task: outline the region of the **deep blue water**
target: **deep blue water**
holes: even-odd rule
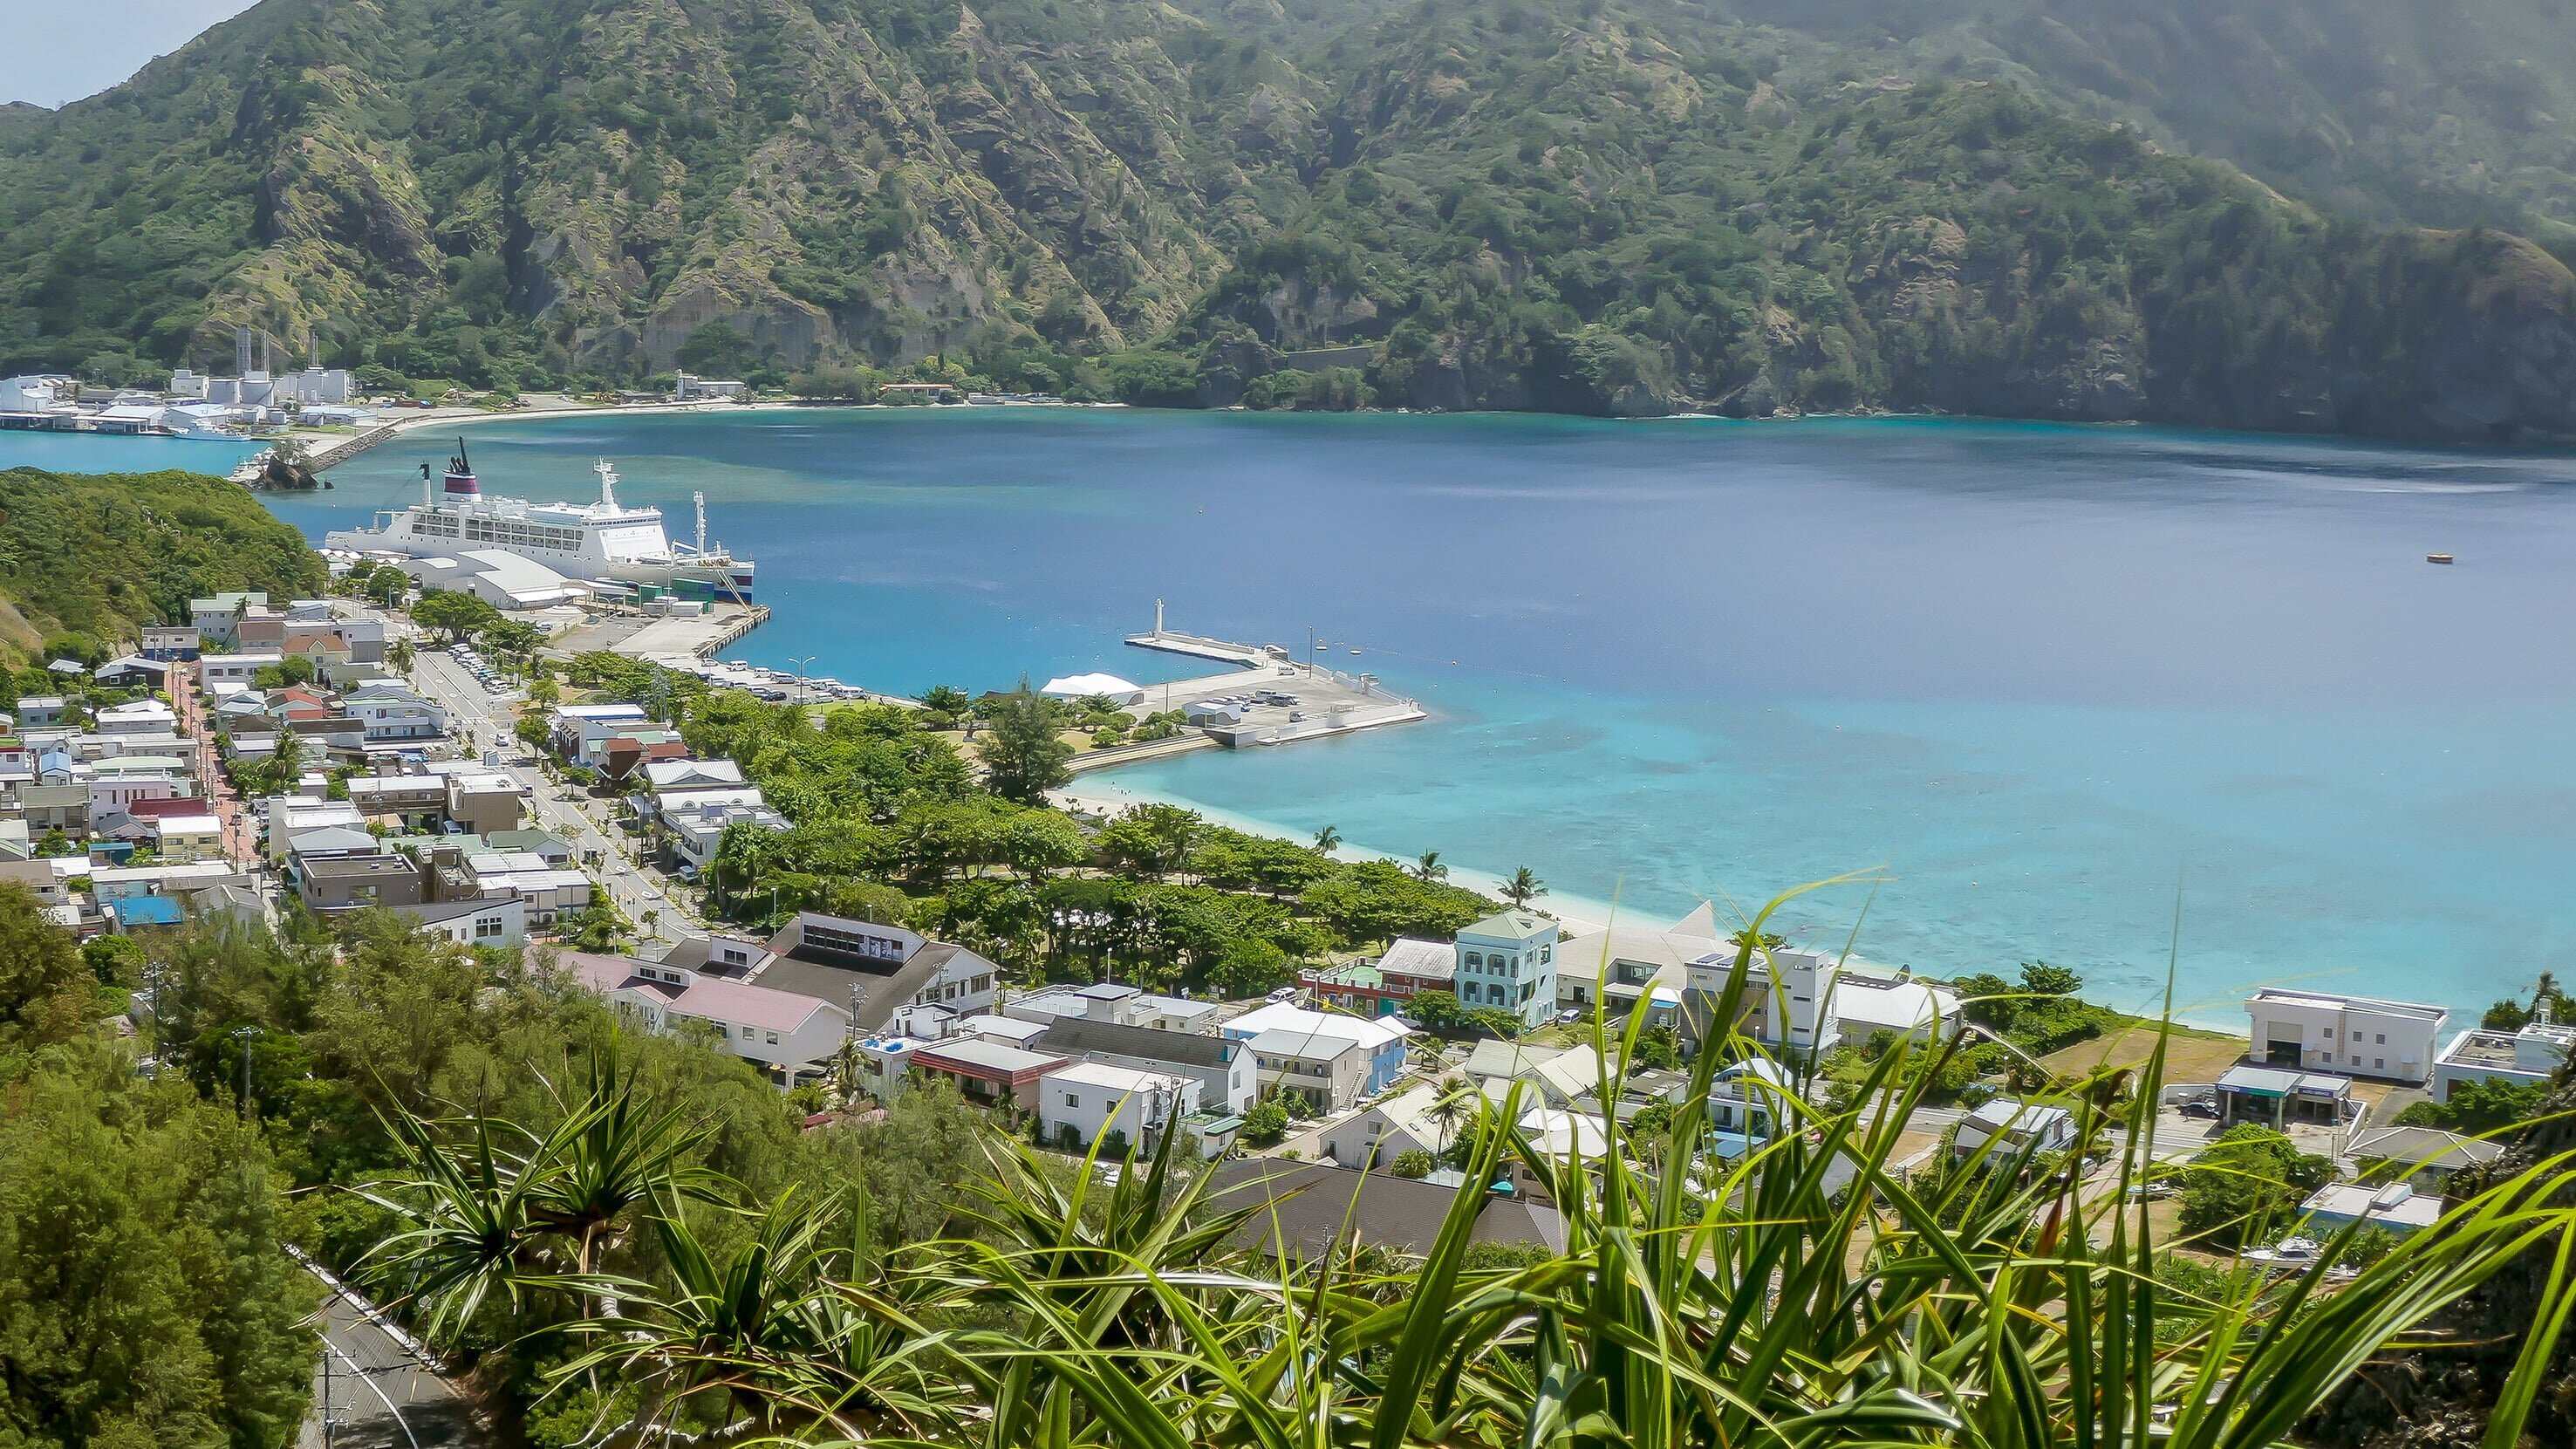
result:
[[[714,535],[759,560],[762,594],[780,613],[736,652],[905,692],[1100,667],[1148,681],[1201,670],[1120,647],[1164,596],[1173,628],[1304,647],[1310,629],[1434,710],[1431,724],[1272,752],[1208,754],[1116,773],[1114,782],[1302,833],[1333,823],[1355,844],[1495,871],[1532,865],[1570,907],[1669,918],[1714,890],[1749,908],[1779,889],[1871,867],[1886,878],[1800,899],[1780,919],[1837,943],[1862,911],[1861,952],[1947,974],[2043,957],[2081,967],[2104,995],[2141,1003],[2159,995],[2180,904],[2178,1004],[2198,1017],[2241,1022],[2234,995],[2261,980],[2481,1005],[2576,949],[2576,671],[2576,456],[2445,453],[2296,439],[1941,421],[1609,424],[1535,417],[1297,417],[974,409],[700,415],[478,425],[472,443],[488,489],[536,497],[585,496],[594,455],[619,463],[625,498],[662,503],[683,532],[690,489],[707,491]],[[447,442],[417,436],[341,467],[333,494],[271,501],[310,532],[417,495],[417,462],[444,457]]]

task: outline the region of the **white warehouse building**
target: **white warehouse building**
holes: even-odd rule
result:
[[[2272,988],[2264,988],[2248,1000],[2252,1059],[2268,1066],[2422,1085],[2431,1080],[2440,1035],[2449,1015],[2447,1008],[2434,1005]]]

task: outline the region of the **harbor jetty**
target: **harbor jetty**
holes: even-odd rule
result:
[[[759,603],[720,601],[707,604],[697,613],[644,614],[628,608],[601,615],[556,641],[546,652],[560,658],[602,650],[675,667],[700,665],[771,617],[770,607]]]
[[[311,447],[306,451],[305,464],[308,470],[317,474],[398,435],[407,429],[403,423],[380,423],[352,435],[334,438],[327,443]],[[231,482],[248,486],[259,479],[275,455],[275,448],[261,449],[244,460],[229,475]]]
[[[1127,711],[1140,719],[1152,714],[1177,711],[1206,738],[1230,748],[1276,746],[1428,719],[1419,701],[1392,692],[1371,674],[1352,674],[1296,659],[1281,645],[1251,645],[1171,631],[1164,627],[1162,600],[1157,599],[1155,629],[1126,637],[1131,647],[1235,664],[1228,672],[1141,687]],[[1090,768],[1124,762],[1103,760]]]
[[[1234,663],[1245,668],[1258,668],[1276,661],[1286,661],[1289,656],[1278,646],[1257,647],[1163,630],[1159,623],[1160,603],[1158,599],[1158,627],[1149,632],[1127,636],[1125,643],[1131,647]]]

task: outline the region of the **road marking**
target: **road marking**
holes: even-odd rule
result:
[[[366,1384],[385,1406],[414,1449],[420,1449],[420,1443],[399,1408],[367,1372],[353,1357],[330,1341],[327,1313],[322,1342],[326,1352],[337,1353],[343,1362],[348,1364],[352,1374]]]

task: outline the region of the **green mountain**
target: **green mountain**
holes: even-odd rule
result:
[[[520,387],[641,377],[679,365],[762,374],[925,363],[994,382],[1163,404],[1540,408],[1615,414],[1888,408],[2489,440],[2576,436],[2576,279],[2569,274],[2570,42],[2550,0],[2285,0],[2247,16],[2207,0],[1745,0],[1418,0],[1383,8],[1326,0],[884,0],[270,0],[115,89],[57,112],[0,111],[0,365],[72,365],[101,378],[228,361],[238,324],[337,362]]]
[[[245,490],[219,479],[179,472],[126,475],[67,475],[21,467],[0,472],[0,664],[70,653],[94,661],[137,640],[142,625],[188,618],[188,600],[230,590],[261,589],[280,599],[319,595],[328,580],[321,561],[293,528],[272,516]]]
[[[2226,158],[2274,185],[2360,216],[2440,227],[2483,223],[2531,233],[2565,253],[2576,225],[2576,12],[2562,0],[2279,0],[2259,5],[2199,0],[1737,0],[1736,12],[1807,33],[1836,47],[1844,66],[2011,79],[2051,91],[2094,118],[2129,123],[2168,145]]]

